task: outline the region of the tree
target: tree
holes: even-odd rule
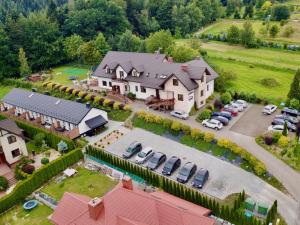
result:
[[[282,132],[283,137],[284,136],[287,136],[288,134],[288,129],[287,122],[284,123],[284,128]]]
[[[29,67],[25,53],[23,48],[20,48],[19,51],[19,57],[20,69],[20,73],[21,77],[28,77],[31,73],[30,67]]]
[[[271,12],[271,16],[272,20],[278,21],[285,20],[289,19],[290,15],[290,13],[289,9],[287,5],[274,5],[272,8]]]
[[[286,27],[285,28],[283,34],[283,36],[288,37],[290,37],[295,31],[293,27],[292,26],[288,26]]]
[[[64,42],[64,49],[68,58],[71,60],[79,59],[80,55],[80,48],[79,48],[84,42],[81,36],[74,34],[74,35],[67,37]]]
[[[232,98],[231,94],[229,92],[225,92],[225,93],[221,95],[221,100],[223,104],[229,104],[231,102]]]
[[[185,62],[189,61],[193,59],[199,55],[198,51],[195,50],[188,46],[182,45],[178,46],[175,46],[171,48],[169,52],[170,54],[173,58],[175,62]]]
[[[95,48],[92,41],[84,43],[80,47],[80,53],[82,57],[84,63],[90,65],[95,65],[99,63],[102,56],[101,55],[100,51]]]
[[[288,99],[294,99],[292,98],[299,100],[300,102],[300,84],[299,86],[300,78],[300,69],[298,69],[295,75],[291,84],[290,89],[288,95]]]
[[[299,110],[300,106],[300,103],[298,99],[293,98],[293,99],[290,100],[289,106],[292,108]]]
[[[166,51],[169,47],[173,45],[173,38],[170,31],[168,30],[161,30],[159,31],[154,33],[149,36],[146,40],[146,46],[147,52],[153,53],[154,52],[160,49],[162,53],[163,52],[167,52]]]
[[[6,178],[2,176],[0,176],[0,192],[1,192],[5,191],[8,187],[9,186],[9,182],[8,182],[7,178]]]
[[[141,39],[137,36],[133,34],[132,33],[130,30],[126,30],[120,37],[118,44],[117,43],[118,50],[122,51],[135,52],[139,51],[140,49],[141,43]]]
[[[241,31],[241,43],[246,47],[252,47],[255,43],[254,44],[255,40],[255,33],[252,27],[252,26],[251,22],[247,21],[243,24],[243,29]]]
[[[248,17],[251,18],[253,17],[253,13],[254,11],[252,3],[246,5],[243,17],[244,19]]]
[[[227,32],[227,39],[229,43],[239,43],[240,39],[240,31],[238,27],[234,25],[230,26],[230,27]]]
[[[279,27],[275,24],[273,25],[272,25],[269,31],[269,33],[272,38],[276,37],[276,35],[277,35],[279,31]]]
[[[105,56],[108,51],[112,49],[111,48],[107,42],[103,34],[104,33],[99,32],[97,36],[93,42],[94,47],[99,51],[102,56]]]

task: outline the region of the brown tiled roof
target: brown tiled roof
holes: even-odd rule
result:
[[[19,128],[15,122],[15,121],[9,119],[5,119],[5,120],[0,121],[0,129],[4,130],[10,133],[14,134],[23,138],[23,130]]]
[[[119,64],[126,72],[130,72],[134,68],[143,73],[139,77],[127,76],[124,80],[141,83],[142,86],[152,88],[158,89],[162,89],[162,85],[164,84],[165,80],[174,75],[179,79],[188,90],[192,90],[198,87],[197,83],[193,80],[201,79],[201,78],[206,70],[210,72],[214,76],[208,77],[210,81],[211,80],[217,78],[217,73],[210,67],[207,64],[203,59],[195,60],[185,63],[189,66],[187,71],[183,71],[181,67],[184,64],[180,63],[171,63],[166,61],[166,56],[162,54],[139,53],[129,52],[109,51],[104,58],[101,63],[93,74],[95,76],[107,78],[111,78],[115,76],[115,72],[111,73],[106,73],[105,68],[107,66],[111,69],[115,69]]]

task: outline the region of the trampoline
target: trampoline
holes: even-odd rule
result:
[[[23,204],[23,208],[26,210],[30,210],[34,208],[38,205],[38,201],[36,200],[30,200],[28,201]]]

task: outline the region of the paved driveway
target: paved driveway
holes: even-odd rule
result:
[[[207,194],[218,198],[223,199],[230,194],[239,192],[244,190],[255,199],[268,203],[270,206],[274,200],[277,199],[279,203],[279,211],[287,221],[289,225],[293,225],[297,215],[296,211],[297,205],[296,201],[284,194],[254,175],[243,170],[229,163],[223,161],[212,156],[174,141],[154,134],[141,129],[136,128],[114,143],[112,145],[108,146],[106,150],[120,156],[129,144],[134,141],[140,141],[144,147],[149,146],[153,147],[154,150],[164,152],[169,157],[173,155],[177,155],[183,160],[182,164],[188,161],[194,161],[199,167],[207,168],[210,172],[210,177],[208,182],[202,191]],[[172,178],[176,178],[177,170]],[[160,172],[162,168],[161,167],[157,170]]]
[[[276,114],[279,114],[279,110],[271,115],[264,115],[262,114],[263,106],[261,105],[250,105],[249,109],[242,115],[239,119],[230,129],[231,130],[238,133],[253,137],[256,137],[262,134],[267,131],[268,126],[270,126],[272,121]]]

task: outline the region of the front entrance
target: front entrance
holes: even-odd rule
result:
[[[118,85],[113,85],[112,88],[112,92],[115,94],[120,94],[120,86]]]

